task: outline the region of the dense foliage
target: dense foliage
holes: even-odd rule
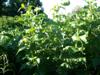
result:
[[[54,17],[54,21],[50,20],[44,13],[38,13],[41,9],[38,7],[34,8],[34,11],[32,11],[32,5],[28,6],[26,13],[21,15],[21,16],[10,17],[2,16],[0,19],[0,75],[74,75],[100,75],[100,46],[99,48],[100,40],[100,12],[95,4],[91,2],[88,2],[88,5],[85,7],[80,9],[80,10],[68,15],[69,16],[63,15],[57,15],[57,11]]]
[[[41,7],[42,6],[42,2],[41,4],[40,0],[0,0],[0,16],[4,15],[9,16],[14,16],[19,15],[26,12],[27,11],[27,7],[30,5],[32,5],[34,11],[35,6],[36,7]]]

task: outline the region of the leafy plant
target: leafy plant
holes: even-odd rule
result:
[[[0,63],[1,63],[0,67],[2,74],[6,73],[10,69],[13,75],[52,75],[50,74],[57,75],[94,75],[99,75],[100,73],[99,69],[100,63],[99,59],[100,57],[99,46],[100,40],[99,42],[100,30],[100,21],[99,23],[100,17],[100,12],[98,12],[98,7],[94,4],[92,2],[88,2],[88,5],[83,8],[80,8],[80,10],[68,15],[60,15],[55,12],[54,17],[54,21],[49,19],[48,19],[47,15],[43,13],[38,12],[42,9],[39,7],[34,8],[34,12],[32,9],[32,6],[27,7],[27,10],[25,14],[21,14],[20,16],[10,17],[9,18],[5,17],[5,16],[1,18],[0,33],[0,46],[1,56]],[[4,69],[4,61],[6,61],[7,68]],[[57,7],[57,11],[59,11],[58,9]],[[9,64],[9,68],[8,70],[8,66]]]

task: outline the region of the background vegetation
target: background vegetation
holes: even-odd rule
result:
[[[96,3],[89,1],[87,1],[88,5],[83,8],[79,8],[81,9],[72,13],[67,16],[65,15],[61,15],[57,14],[58,10],[60,7],[55,8],[54,19],[54,21],[48,19],[47,15],[42,12],[40,5],[38,5],[39,1],[37,0],[32,0],[33,2],[30,1],[29,6],[24,6],[29,2],[25,0],[26,2],[21,1],[23,2],[18,1],[19,6],[17,10],[17,11],[14,10],[10,8],[9,14],[13,11],[17,12],[21,10],[23,13],[25,9],[25,14],[20,13],[20,15],[14,14],[15,15],[2,14],[4,11],[3,12],[4,5],[3,7],[0,3],[0,8],[2,8],[2,11],[0,19],[0,75],[74,75],[100,75],[100,46],[99,48],[100,42],[100,12],[99,7],[97,7]],[[63,4],[66,5],[66,3]],[[5,0],[0,0],[3,1]]]

